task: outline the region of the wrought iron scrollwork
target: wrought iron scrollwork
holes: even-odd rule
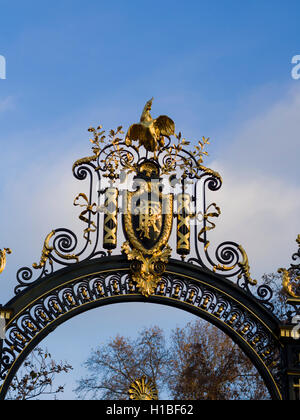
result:
[[[300,316],[300,233],[297,237],[296,241],[299,247],[297,252],[292,255],[292,260],[298,263],[292,263],[288,269],[284,268],[278,269],[278,273],[282,275],[282,284],[283,290],[287,298],[286,301],[290,305],[291,309],[287,313],[289,322],[294,324],[294,320],[298,319]]]
[[[44,334],[75,314],[112,301],[135,300],[167,304],[186,309],[212,322],[229,333],[250,355],[263,371],[276,398],[281,398],[282,347],[275,333],[278,321],[273,314],[273,290],[267,285],[260,285],[252,278],[248,256],[243,246],[230,240],[214,244],[213,234],[222,209],[210,196],[223,186],[221,174],[203,165],[210,139],[204,137],[189,151],[190,144],[180,132],[176,135],[175,124],[169,117],[163,116],[153,119],[150,114],[152,99],[144,109],[140,124],[132,125],[125,136],[121,126],[107,132],[100,126],[87,130],[91,133],[92,153],[88,156],[77,160],[72,167],[74,178],[88,185],[88,191],[77,194],[73,202],[78,211],[83,233],[78,235],[66,228],[55,229],[46,236],[40,258],[30,267],[24,267],[17,272],[16,297],[10,302],[22,302],[7,323],[6,338],[3,343],[0,370],[0,379],[5,383],[21,359]],[[112,261],[123,260],[127,265],[123,271],[111,270],[70,279],[56,287],[47,288],[59,269],[59,276],[93,264],[101,265],[108,260]],[[300,264],[294,263],[289,270],[282,269],[284,287],[289,296],[299,301]],[[168,271],[174,262],[185,266],[184,271],[200,270],[201,275],[195,278]],[[38,295],[34,300],[29,297],[26,305],[22,306],[24,296],[33,292]],[[3,252],[0,256],[0,273],[6,262]],[[292,258],[296,263],[300,258],[300,249]],[[300,315],[300,304],[296,303],[294,314]],[[202,276],[212,279],[207,283],[200,280]],[[40,295],[38,287],[46,287]],[[229,293],[221,292],[223,286]],[[300,246],[300,234],[296,240]],[[243,304],[235,297],[241,297]]]
[[[88,130],[92,135],[91,141],[93,154],[76,161],[73,166],[73,173],[76,179],[89,182],[89,192],[77,194],[73,205],[80,207],[79,220],[84,223],[83,238],[79,238],[68,229],[55,229],[46,238],[39,263],[33,264],[33,268],[42,270],[37,280],[47,276],[53,272],[54,265],[67,267],[77,262],[112,254],[118,245],[117,241],[120,236],[119,217],[124,208],[119,209],[119,203],[125,196],[120,189],[120,184],[126,182],[130,176],[143,176],[147,182],[159,177],[164,189],[168,189],[174,197],[174,206],[177,202],[177,210],[170,209],[177,221],[177,253],[181,259],[218,273],[228,279],[235,279],[236,284],[244,290],[253,295],[272,310],[272,290],[266,286],[259,286],[256,292],[251,288],[258,284],[251,276],[247,253],[241,245],[231,241],[227,241],[215,246],[209,238],[211,231],[215,229],[217,220],[221,214],[221,210],[217,203],[208,202],[207,193],[218,191],[222,185],[222,178],[220,174],[204,165],[204,158],[207,154],[206,148],[209,144],[209,139],[203,136],[193,150],[188,149],[190,142],[185,139],[181,133],[175,134],[172,120],[165,117],[157,123],[149,114],[152,104],[145,107],[141,125],[147,136],[147,117],[154,127],[159,127],[159,133],[150,132],[153,137],[147,147],[133,144],[132,139],[135,139],[135,127],[126,137],[121,126],[107,133],[101,125]],[[17,294],[33,282],[33,272],[31,268],[24,268],[17,273],[18,285],[15,290]],[[148,255],[135,248],[132,254],[140,256],[133,266],[141,264],[148,269],[147,259],[154,257],[151,250]],[[125,242],[123,249],[130,259],[131,254]],[[168,130],[163,129],[163,123],[168,125],[171,120],[171,125]],[[127,236],[127,224],[123,225],[123,233]],[[154,287],[159,276],[151,278]],[[169,134],[174,131],[175,142]],[[153,227],[157,222],[151,221]],[[143,141],[148,144],[146,137]],[[84,244],[79,247],[83,239]],[[154,146],[156,139],[158,143]]]
[[[300,304],[300,236],[299,234],[296,241],[299,246],[298,252],[294,253],[292,257],[292,261],[299,261],[299,264],[291,264],[289,269],[281,268],[277,271],[282,274],[283,282],[283,288],[286,293],[290,298],[299,299]]]
[[[25,307],[8,323],[6,337],[3,347],[3,354],[0,375],[0,380],[5,381],[9,372],[18,360],[37,339],[45,330],[53,328],[70,314],[104,304],[107,300],[111,300],[140,295],[137,285],[132,280],[129,271],[117,271],[113,271],[90,275],[67,282],[62,281],[60,285]],[[261,361],[278,388],[280,387],[280,346],[276,336],[255,314],[229,295],[221,292],[218,288],[195,279],[171,273],[165,272],[150,298],[154,298],[153,302],[184,306],[195,313],[200,313],[206,318],[210,319],[218,325],[223,325],[236,339],[253,351]]]
[[[249,313],[245,312],[242,306],[234,302],[229,298],[213,289],[207,286],[191,281],[182,280],[179,276],[165,275],[156,292],[159,295],[185,302],[202,310],[203,312],[212,316],[223,322],[237,333],[242,339],[247,341],[272,371],[279,383],[280,381],[280,350],[274,336],[271,331],[267,332],[258,320]]]

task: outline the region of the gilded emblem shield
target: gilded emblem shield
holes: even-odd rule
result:
[[[167,195],[160,193],[157,185],[153,182],[142,181],[141,185],[136,192],[127,192],[124,220],[124,230],[129,241],[132,247],[138,249],[145,255],[150,255],[154,252],[162,248],[167,243],[171,233],[173,216],[173,197],[171,194]]]
[[[173,194],[163,194],[161,191],[162,187],[158,178],[151,178],[150,173],[145,172],[142,177],[135,178],[135,192],[127,191],[125,201],[125,213],[123,216],[123,226],[127,241],[123,246],[123,252],[125,252],[130,260],[136,260],[132,265],[133,278],[137,283],[140,291],[146,296],[153,294],[168,261],[171,251],[168,242],[172,230],[173,214]]]

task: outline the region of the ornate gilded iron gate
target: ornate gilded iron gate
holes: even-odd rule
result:
[[[76,161],[73,167],[74,176],[79,180],[89,182],[89,194],[81,193],[74,199],[74,205],[82,208],[79,218],[84,224],[82,246],[78,246],[81,239],[68,229],[58,229],[49,233],[45,239],[40,262],[18,271],[14,298],[2,308],[1,317],[6,318],[6,336],[1,342],[0,377],[2,382],[0,396],[4,399],[12,379],[28,354],[50,333],[65,321],[87,310],[117,302],[148,302],[173,306],[190,312],[212,323],[233,339],[251,360],[260,373],[273,399],[299,399],[300,375],[300,344],[296,339],[294,321],[299,316],[297,290],[297,265],[291,270],[283,270],[285,288],[292,295],[294,307],[287,324],[283,326],[273,313],[272,290],[267,285],[259,286],[251,276],[247,254],[242,246],[230,241],[216,246],[210,243],[209,236],[221,212],[216,203],[208,201],[209,195],[221,187],[222,179],[219,174],[203,165],[203,157],[207,154],[205,148],[209,141],[204,136],[193,151],[188,150],[189,143],[180,134],[176,135],[174,122],[164,115],[153,120],[150,114],[152,100],[146,104],[140,122],[131,126],[123,139],[122,126],[106,135],[101,126],[88,129],[92,133],[93,155]],[[5,266],[7,250],[1,254],[1,272]],[[34,271],[40,272],[35,278]],[[172,144],[171,136],[176,138]]]

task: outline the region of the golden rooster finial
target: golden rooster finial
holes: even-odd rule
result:
[[[6,255],[12,253],[11,249],[7,248],[0,250],[0,275],[3,272],[6,266]]]
[[[164,146],[164,136],[170,136],[175,134],[175,124],[173,120],[166,116],[160,116],[155,119],[152,118],[150,112],[152,108],[153,98],[146,103],[143,112],[141,116],[140,123],[132,125],[129,129],[126,136],[126,145],[129,146],[132,144],[132,141],[139,141],[139,146],[143,146],[148,151],[152,152],[156,152],[159,148]]]

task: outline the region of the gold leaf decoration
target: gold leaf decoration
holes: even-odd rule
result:
[[[143,375],[140,379],[138,379],[131,384],[129,391],[130,399],[138,401],[138,400],[142,401],[143,400],[158,400],[158,392],[156,387],[152,380]]]
[[[4,250],[0,250],[0,274],[5,270],[7,259],[6,260],[7,255],[12,253],[11,249],[7,248],[2,249]]]

